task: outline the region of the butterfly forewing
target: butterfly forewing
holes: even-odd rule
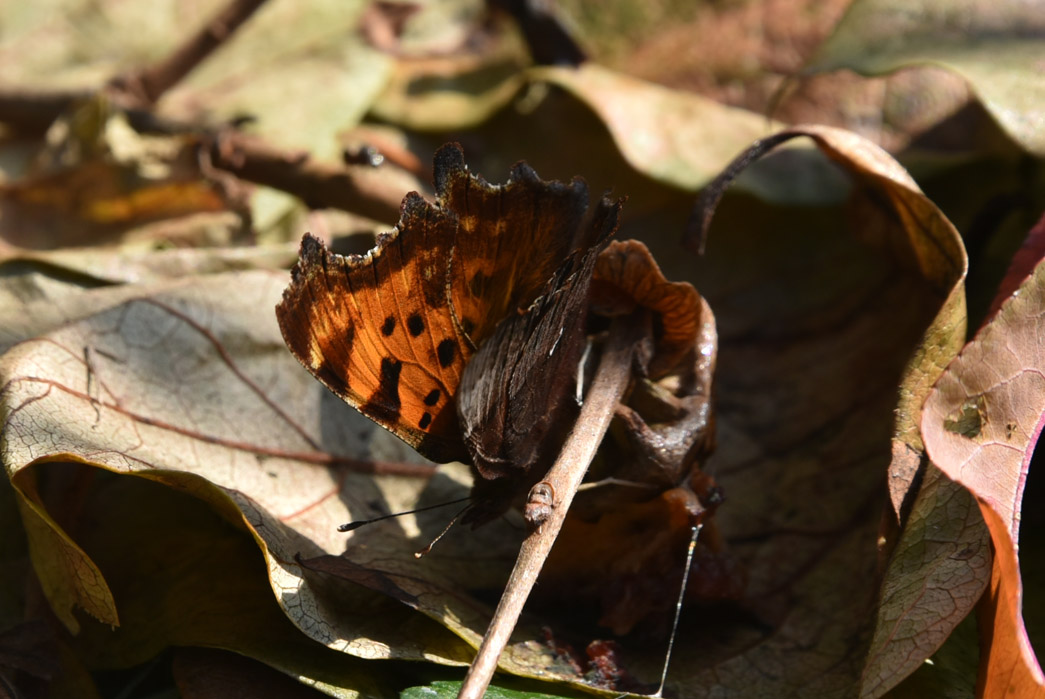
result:
[[[447,302],[445,274],[457,224],[453,216],[430,205],[415,194],[406,197],[398,230],[380,237],[378,245],[365,256],[342,256],[329,252],[319,240],[309,235],[302,242],[300,259],[292,271],[292,281],[277,308],[277,317],[286,342],[299,361],[331,391],[431,459],[442,462],[468,458],[459,434],[454,399],[463,369],[472,351],[461,335]]]
[[[544,182],[525,163],[514,166],[508,184],[495,186],[468,172],[460,147],[452,143],[437,151],[434,170],[438,202],[430,205],[414,192],[404,199],[400,221],[394,232],[380,236],[376,247],[364,256],[340,256],[327,251],[316,238],[307,235],[276,315],[288,346],[307,369],[334,393],[434,461],[468,460],[455,409],[455,400],[466,363],[502,320],[525,310],[542,294],[570,254],[586,216],[588,187],[579,179],[570,183]]]

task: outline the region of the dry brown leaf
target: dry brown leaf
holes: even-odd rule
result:
[[[796,136],[807,135],[855,180],[854,231],[875,257],[882,255],[890,270],[864,299],[844,311],[837,308],[845,297],[843,275],[868,274],[868,267],[835,262],[830,241],[800,247],[828,267],[808,272],[809,280],[791,282],[796,290],[785,298],[810,306],[806,316],[766,298],[716,296],[714,283],[701,284],[719,319],[721,346],[718,391],[720,398],[720,458],[733,461],[739,435],[731,434],[734,404],[755,411],[763,430],[752,439],[755,451],[741,459],[742,468],[759,469],[764,496],[753,509],[749,491],[739,496],[752,516],[765,520],[775,509],[810,512],[804,525],[780,522],[775,530],[781,542],[775,580],[779,583],[798,551],[782,545],[790,530],[799,542],[802,530],[822,530],[828,520],[841,530],[865,519],[860,508],[877,509],[872,473],[889,476],[901,531],[879,542],[881,586],[875,588],[874,623],[867,633],[866,655],[848,658],[858,675],[861,696],[880,696],[917,668],[972,608],[987,579],[984,527],[963,488],[932,477],[918,478],[923,449],[917,423],[922,401],[946,362],[957,353],[964,337],[964,296],[965,254],[954,228],[891,157],[855,134],[821,126],[798,126],[756,145],[730,168],[733,174],[771,146]],[[769,277],[766,292],[773,295],[787,276],[773,265],[795,264],[788,240],[781,240],[776,248],[760,249],[761,273]],[[738,522],[737,486],[717,462],[711,468],[728,496],[717,517],[722,528],[736,542]],[[828,566],[815,571],[825,603],[839,585],[848,591],[850,601],[833,601],[835,611],[849,603],[864,583],[845,579],[837,568],[831,583],[818,577]],[[744,301],[763,307],[763,326],[750,320],[742,329],[731,329],[730,317],[748,315],[731,307]],[[793,463],[789,470],[765,470],[767,444],[785,435],[797,440],[772,447],[771,453]],[[804,478],[813,478],[816,508],[802,506],[795,498],[806,491],[791,484]],[[839,667],[833,686],[826,675],[806,686],[840,691]],[[747,392],[784,391],[789,400],[747,397]],[[890,404],[889,422],[883,425],[871,401]],[[942,542],[927,541],[926,532],[942,529],[953,534]],[[891,454],[912,461],[905,472],[888,463]],[[874,434],[882,429],[892,435],[883,453]],[[800,425],[820,424],[827,432],[794,433]],[[869,326],[883,309],[889,321],[873,332]],[[753,339],[769,335],[780,338],[772,345],[757,347]],[[882,371],[898,358],[894,384]],[[846,465],[856,458],[865,459],[870,472]],[[708,201],[718,200],[720,183],[709,188]],[[801,453],[822,467],[802,467]],[[838,623],[821,629],[820,634],[838,634]],[[752,571],[752,586],[764,584],[757,569]],[[828,369],[835,361],[849,364],[842,372]],[[712,237],[709,258],[723,241]],[[849,561],[850,570],[859,570],[858,555]],[[709,205],[696,213],[706,223]],[[848,515],[833,510],[848,501]],[[891,350],[872,348],[889,341]],[[857,478],[870,478],[860,490]],[[911,348],[898,357],[897,347]],[[849,488],[837,487],[842,478]],[[909,497],[908,509],[899,507]],[[917,278],[924,286],[910,285]]]
[[[308,637],[334,649],[364,658],[402,657],[454,664],[466,664],[486,625],[489,609],[459,591],[476,586],[493,589],[503,584],[515,535],[509,525],[490,526],[470,537],[453,537],[441,544],[440,555],[418,564],[411,555],[445,524],[445,513],[437,512],[344,536],[336,525],[380,512],[407,509],[420,499],[449,500],[466,492],[464,472],[430,481],[429,467],[402,465],[385,478],[352,471],[361,458],[398,462],[412,458],[407,447],[332,399],[287,354],[271,311],[285,281],[281,273],[231,273],[142,287],[114,287],[110,305],[90,310],[89,298],[66,325],[43,324],[42,334],[12,346],[0,362],[4,430],[2,457],[19,495],[38,573],[57,616],[72,630],[80,626],[74,607],[112,624],[121,623],[120,602],[109,591],[109,579],[50,510],[36,483],[51,461],[76,461],[117,473],[142,476],[193,494],[229,520],[248,527],[266,560],[272,594],[287,615]],[[376,571],[415,599],[423,615],[337,575],[306,570],[295,559],[343,554],[353,563]],[[516,672],[549,665],[543,648],[517,651],[509,665]],[[462,641],[428,617],[435,617],[469,642]],[[327,452],[350,455],[333,461]]]
[[[285,352],[268,310],[277,297],[282,276],[261,272],[223,275],[137,290],[138,295],[32,340],[23,341],[5,355],[5,462],[36,517],[27,517],[51,537],[65,536],[38,504],[28,466],[63,455],[123,473],[159,472],[180,483],[178,473],[199,474],[232,491],[206,491],[225,511],[236,502],[252,525],[268,532],[267,551],[277,559],[270,572],[277,588],[299,587],[294,554],[317,555],[327,550],[340,551],[345,541],[335,525],[352,517],[337,494],[343,486],[355,493],[349,499],[365,510],[368,487],[352,487],[353,475],[331,469],[316,448],[324,418],[318,412],[320,393],[300,373]],[[73,599],[86,599],[96,616],[116,620],[114,608],[94,572],[87,579],[73,572],[54,576],[55,589],[67,589],[73,597],[55,603],[56,612],[70,626],[77,625],[69,610]],[[76,552],[70,542],[54,542],[37,550]],[[297,405],[292,418],[281,406]],[[342,445],[362,452],[362,442]],[[285,427],[272,429],[273,418]],[[51,556],[49,566],[64,559]],[[311,455],[315,463],[300,463]]]
[[[619,150],[632,167],[658,180],[686,189],[699,189],[730,161],[738,148],[772,128],[773,124],[760,116],[695,95],[673,91],[655,84],[614,72],[594,64],[585,64],[578,68],[537,68],[530,71],[533,79],[547,82],[568,91],[594,110],[610,132]]]

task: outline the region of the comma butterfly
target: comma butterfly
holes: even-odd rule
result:
[[[643,337],[628,354],[628,387],[615,409],[614,452],[589,472],[605,484],[628,487],[595,492],[563,530],[565,540],[547,573],[553,589],[576,591],[607,602],[602,621],[623,634],[648,615],[664,611],[671,601],[663,588],[676,578],[679,533],[688,537],[691,557],[698,534],[721,500],[721,492],[699,468],[715,442],[710,388],[718,343],[712,311],[690,284],[667,282],[642,242],[611,242],[622,204],[602,197],[589,212],[585,182],[543,182],[527,164],[515,164],[505,185],[492,185],[467,171],[460,146],[451,143],[435,154],[435,204],[412,192],[402,202],[400,222],[365,255],[337,256],[308,234],[276,314],[287,345],[306,368],[335,394],[436,462],[459,460],[471,463],[476,477],[465,519],[476,526],[499,515],[529,490],[541,496],[527,507],[554,508],[557,496],[545,478],[576,416],[585,347],[603,342],[612,317],[628,318]],[[629,535],[632,551],[621,555],[613,544]],[[654,574],[650,585],[634,573],[645,568]],[[714,596],[729,596],[735,588],[722,583]],[[493,667],[476,660],[476,677]],[[531,521],[533,538],[544,525]]]
[[[588,213],[588,190],[583,180],[544,182],[523,162],[513,167],[507,184],[495,186],[468,172],[460,147],[450,143],[435,153],[436,204],[412,192],[403,201],[400,221],[393,231],[379,236],[375,247],[365,255],[337,256],[310,234],[303,239],[300,257],[276,314],[287,345],[303,365],[332,392],[436,462],[458,460],[472,463],[478,475],[472,509],[466,517],[476,525],[497,515],[542,475],[544,442],[558,437],[563,418],[572,408],[573,378],[583,346],[588,289],[598,253],[616,228],[620,203],[603,199]]]

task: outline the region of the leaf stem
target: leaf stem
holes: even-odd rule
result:
[[[495,672],[500,656],[507,644],[527,599],[557,537],[576,492],[608,428],[615,409],[629,382],[634,347],[640,336],[641,326],[634,317],[614,320],[592,383],[577,421],[558,458],[541,483],[550,485],[554,498],[549,517],[523,541],[516,563],[486,634],[461,688],[458,699],[481,699]]]

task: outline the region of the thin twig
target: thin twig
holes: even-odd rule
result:
[[[558,458],[540,485],[548,484],[554,497],[552,508],[547,519],[523,541],[518,558],[496,611],[459,693],[459,699],[480,699],[491,681],[501,654],[506,646],[523,608],[561,528],[574,496],[609,425],[616,407],[628,384],[631,374],[633,348],[639,337],[639,325],[631,318],[617,320],[613,323],[594,378],[577,421]]]
[[[388,186],[384,179],[371,174],[365,169],[323,163],[310,158],[306,152],[293,153],[274,148],[257,139],[230,130],[216,138],[209,149],[210,164],[241,179],[275,188],[300,197],[310,208],[335,208],[355,213],[382,222],[394,222],[398,220],[402,191]]]
[[[156,103],[162,95],[179,82],[223,43],[263,4],[266,0],[232,0],[200,30],[190,37],[165,58],[141,70],[116,77],[110,84],[140,106],[150,106]]]

